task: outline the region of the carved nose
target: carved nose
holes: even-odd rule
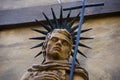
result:
[[[58,44],[61,48],[62,44],[62,41],[60,40],[59,39],[56,43],[57,46]]]

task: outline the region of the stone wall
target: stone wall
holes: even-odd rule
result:
[[[37,6],[48,5],[60,3],[57,1],[61,1],[61,3],[69,2],[78,1],[82,1],[80,0],[50,0],[52,1],[44,0],[36,0],[38,1],[30,0],[1,0],[0,3],[0,10],[4,10],[15,9],[29,7]]]
[[[85,58],[79,55],[78,54],[78,58],[80,61],[82,66],[86,68],[89,74],[90,80],[119,80],[120,78],[119,73],[120,75],[120,61],[119,63],[120,57],[120,22],[120,16],[116,15],[101,15],[103,16],[97,15],[98,16],[86,17],[85,22],[83,26],[83,28],[92,28],[94,29],[81,35],[82,36],[90,36],[95,38],[93,40],[89,40],[83,41],[82,42],[92,47],[92,49],[90,49],[80,48],[82,52],[84,52],[88,58]],[[35,59],[34,57],[41,49],[42,48],[33,49],[31,50],[30,48],[35,45],[39,43],[41,41],[37,41],[29,40],[30,37],[40,36],[40,34],[31,30],[31,28],[35,27],[33,28],[44,29],[39,26],[30,25],[29,27],[20,25],[23,27],[19,28],[4,29],[0,31],[0,80],[19,80],[24,73],[27,69],[29,67],[33,64],[37,64],[41,63],[42,59],[42,55]]]

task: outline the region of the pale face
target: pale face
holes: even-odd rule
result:
[[[49,40],[47,44],[46,51],[46,57],[50,60],[67,60],[70,54],[69,54],[71,50],[70,47],[70,42],[68,38],[63,34],[55,32],[56,33],[52,33]]]

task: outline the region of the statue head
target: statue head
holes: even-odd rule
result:
[[[39,52],[35,57],[39,56],[42,52],[44,56],[45,61],[46,59],[51,60],[68,60],[71,54],[72,57],[73,55],[76,41],[78,40],[76,40],[77,34],[77,29],[79,24],[75,26],[73,26],[74,23],[79,15],[79,13],[74,19],[70,21],[68,21],[69,17],[70,17],[71,11],[70,11],[65,19],[63,19],[63,17],[62,6],[60,12],[60,17],[61,18],[57,19],[55,14],[52,8],[51,9],[53,17],[53,22],[48,18],[44,12],[43,13],[44,16],[48,23],[48,25],[45,24],[37,20],[35,21],[38,23],[43,27],[45,28],[45,32],[44,30],[33,29],[33,30],[42,34],[46,36],[39,37],[35,37],[30,39],[41,40],[46,40],[33,47],[32,48],[32,49],[35,48],[43,46],[42,47],[42,51]],[[80,40],[86,40],[91,39],[93,38],[84,37],[80,37]],[[78,46],[86,47],[87,48],[91,48],[81,43],[79,43]],[[77,50],[78,53],[85,57],[87,57],[79,50]],[[81,33],[83,33],[92,29],[84,29],[86,30],[81,30]],[[77,59],[76,58],[76,62],[79,63]]]
[[[68,60],[71,54],[73,43],[71,34],[65,29],[54,29],[52,32],[48,33],[48,36],[47,34],[46,39],[44,43],[42,48],[43,54],[45,59],[52,60]]]

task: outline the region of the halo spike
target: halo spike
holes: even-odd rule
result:
[[[67,16],[64,21],[63,26],[66,27],[67,26],[67,22],[70,16],[71,12],[71,10],[70,10]]]
[[[31,49],[35,48],[40,47],[43,45],[43,42],[39,44],[31,48]]]
[[[87,48],[92,49],[92,48],[88,46],[81,43],[79,43],[79,46]]]
[[[36,19],[35,20],[36,22],[42,26],[49,32],[52,30],[47,26],[41,22]]]
[[[88,40],[93,39],[95,38],[87,37],[80,37],[80,40]],[[73,40],[77,39],[75,38],[77,37],[73,37]]]
[[[58,24],[54,11],[52,7],[51,9],[52,13],[55,24],[55,27],[58,28]]]
[[[70,29],[74,23],[77,19],[77,18],[80,14],[79,12],[78,14],[67,26],[69,30],[70,30]]]
[[[55,28],[50,20],[43,11],[43,14],[49,24],[52,29],[54,29]]]
[[[60,29],[62,25],[63,14],[62,7],[61,5],[60,16],[60,20],[59,21],[60,25],[59,23],[60,27],[59,25]]]
[[[80,54],[86,58],[87,58],[87,56],[83,54],[79,49],[78,52]]]
[[[30,38],[28,39],[40,40],[45,40],[45,36],[41,36],[43,37],[36,37]]]
[[[75,60],[80,66],[80,64],[77,58]],[[71,54],[72,58],[73,56],[73,51]]]
[[[42,62],[42,65],[45,61],[45,58]]]
[[[42,54],[42,51],[41,51],[36,55],[35,55],[34,59],[35,58]]]
[[[81,30],[81,34],[82,33],[86,32],[93,29],[91,28],[87,29]]]
[[[81,30],[81,34],[82,33],[86,32],[93,29],[91,28],[87,29]],[[77,32],[73,32],[72,34],[71,32],[72,36],[74,36],[78,33]]]
[[[73,29],[72,27],[70,31],[71,33],[75,31],[78,27],[78,25],[74,26]]]
[[[40,30],[33,28],[32,29],[32,30],[43,34],[46,35],[47,35],[48,32]]]
[[[80,37],[80,40],[88,40],[93,39],[95,38],[85,37]]]
[[[78,33],[76,32],[71,33],[72,36],[74,36]]]

